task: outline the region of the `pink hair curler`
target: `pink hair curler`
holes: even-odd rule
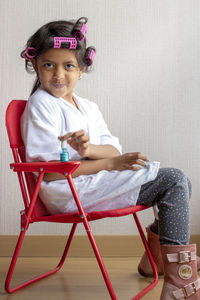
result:
[[[81,41],[83,41],[85,39],[85,35],[87,30],[87,27],[85,23],[83,23],[81,29],[81,30],[76,31],[74,34],[75,38]]]
[[[94,59],[95,51],[94,49],[91,49],[88,54],[87,53],[84,59],[84,62],[87,63],[85,64],[89,66],[92,65]]]
[[[66,43],[66,48],[72,49],[76,49],[77,47],[77,40],[75,38],[67,37],[54,37],[54,48],[61,48],[62,44],[62,43]],[[69,48],[68,46],[69,43]]]
[[[31,47],[28,47],[25,51],[23,55],[23,57],[27,60],[34,58],[36,56],[36,52],[34,55],[30,55],[29,52],[30,51],[35,51],[35,48]]]

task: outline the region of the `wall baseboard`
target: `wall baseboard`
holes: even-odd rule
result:
[[[143,254],[144,250],[140,237],[137,235],[126,235],[124,236],[120,235],[118,236],[114,235],[110,236],[102,235],[103,236],[97,235],[95,239],[100,251],[101,255],[105,257],[123,257],[140,256]],[[25,237],[24,243],[20,253],[20,257],[55,257],[60,256],[64,249],[67,238],[66,236],[48,235],[43,236],[41,235],[31,235]],[[69,256],[74,257],[93,257],[94,255],[92,248],[90,244],[87,236],[79,235],[81,236],[74,236],[69,252]],[[18,237],[11,235],[0,235],[0,257],[8,257],[12,256],[17,242]],[[197,244],[198,253],[200,256],[200,235],[191,235],[191,243]]]

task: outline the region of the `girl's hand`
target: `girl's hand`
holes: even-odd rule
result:
[[[133,153],[128,153],[118,156],[114,157],[109,160],[110,163],[109,170],[116,170],[120,171],[125,170],[132,170],[136,171],[140,169],[141,167],[138,166],[146,167],[147,157],[143,154],[139,152],[135,152]]]
[[[67,133],[67,134],[61,137],[57,137],[62,141],[67,140],[67,142],[72,148],[78,152],[81,157],[88,157],[89,155],[89,136],[86,136],[84,130],[79,130],[79,131]]]

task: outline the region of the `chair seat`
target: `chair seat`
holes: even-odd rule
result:
[[[85,214],[88,220],[88,221],[92,221],[104,218],[124,216],[135,213],[139,211],[144,210],[149,208],[149,206],[138,205],[124,208],[110,210],[98,211],[93,211]],[[83,222],[83,218],[78,211],[73,213],[61,214],[49,215],[37,217],[32,217],[30,223],[46,221],[47,222],[68,223],[79,223]]]

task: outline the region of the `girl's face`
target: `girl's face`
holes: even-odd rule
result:
[[[52,95],[56,97],[61,97],[70,102],[74,104],[73,98],[72,96],[74,88],[76,84],[82,73],[78,65],[77,60],[75,56],[75,51],[67,49],[61,49],[63,48],[57,49],[52,48],[43,54],[39,56],[37,60],[32,60],[33,66],[38,75],[40,82],[44,89]]]

